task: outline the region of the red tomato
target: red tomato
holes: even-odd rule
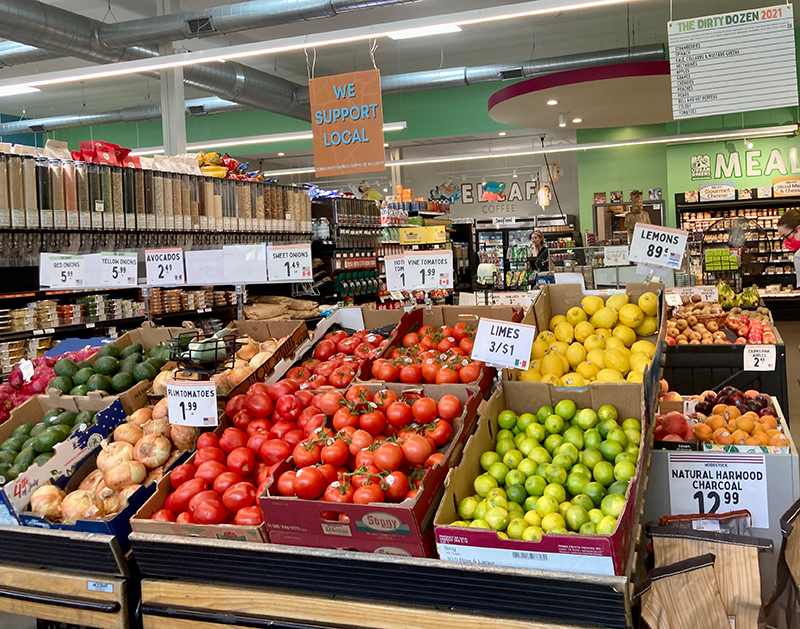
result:
[[[283,395],[293,394],[293,393],[300,388],[291,380],[282,380],[282,381],[268,385],[267,386],[267,394],[273,401],[273,402]]]
[[[198,449],[194,461],[194,465],[198,467],[203,463],[214,460],[218,461],[221,463],[225,463],[227,457],[225,452],[219,448],[215,447],[203,447]]]
[[[454,326],[452,336],[459,342],[469,334],[470,332],[467,322],[460,322]]]
[[[372,394],[367,386],[359,384],[351,385],[346,393],[345,398],[346,401],[354,405],[354,412],[363,412],[372,400]]]
[[[268,385],[262,382],[258,382],[252,384],[248,389],[246,395],[249,396],[257,393],[268,394]]]
[[[339,391],[331,391],[324,394],[320,397],[319,407],[322,412],[327,415],[332,416],[341,408],[341,403],[344,397]]]
[[[286,420],[280,420],[272,426],[269,432],[270,438],[276,438],[281,439],[289,432],[298,428],[295,422]]]
[[[397,470],[403,462],[404,455],[400,446],[395,443],[388,442],[380,445],[374,452],[374,464],[380,471],[391,470]]]
[[[369,333],[362,337],[363,342],[365,342],[376,347],[385,340],[383,336],[379,334]]]
[[[227,461],[227,465],[230,471],[236,472],[245,477],[249,476],[253,470],[255,465],[255,457],[252,451],[245,447],[239,447],[232,451],[228,456]]]
[[[397,382],[399,378],[399,368],[389,362],[385,362],[377,369],[377,378],[386,382]]]
[[[424,350],[435,350],[439,343],[430,336],[423,336],[420,341],[420,347]]]
[[[270,396],[263,393],[255,393],[247,396],[246,407],[254,418],[268,418],[272,415],[274,408],[273,401]]]
[[[348,334],[342,329],[330,332],[325,335],[324,339],[330,340],[336,343],[348,337]]]
[[[440,341],[437,346],[437,350],[441,352],[446,352],[450,350],[455,347],[457,347],[458,343],[454,337],[450,336]]]
[[[320,457],[322,462],[328,464],[338,467],[345,465],[349,457],[350,453],[347,445],[343,439],[329,439],[327,443],[321,450]]]
[[[410,500],[416,497],[418,493],[418,489],[413,489],[408,492],[405,497],[404,500]]]
[[[417,434],[413,434],[406,438],[402,446],[403,453],[407,461],[412,464],[422,464],[431,454],[433,449],[427,439]]]
[[[260,418],[254,420],[249,424],[245,430],[245,431],[249,437],[256,433],[261,432],[268,434],[270,430],[272,425],[270,421],[264,418]]]
[[[170,483],[173,488],[176,489],[185,482],[194,478],[197,470],[193,464],[187,463],[185,464],[179,465],[172,470],[170,474]]]
[[[448,367],[442,367],[436,375],[435,384],[443,384],[458,383],[460,379],[457,371]]]
[[[325,415],[321,413],[317,413],[304,425],[302,432],[303,436],[307,436],[316,433],[320,427],[321,428],[325,425],[326,419]]]
[[[394,471],[386,477],[382,483],[386,485],[385,493],[385,497],[391,501],[398,502],[402,500],[407,494],[409,487],[408,478],[402,471]]]
[[[302,366],[292,367],[294,368],[289,369],[285,377],[285,378],[290,379],[301,381],[306,381],[312,375],[310,371],[306,368]]]
[[[303,410],[310,406],[314,400],[315,396],[310,390],[304,390],[302,389],[295,392],[295,396],[300,403],[301,409]]]
[[[303,409],[296,421],[297,425],[299,429],[303,430],[308,421],[317,414],[321,414],[318,408],[316,408],[312,405]]]
[[[374,464],[374,452],[368,448],[366,448],[359,451],[353,458],[351,468],[355,470],[363,467],[368,468],[372,467]]]
[[[313,358],[323,361],[323,362],[327,360],[336,353],[337,345],[332,339],[324,339],[318,343],[313,352]]]
[[[373,436],[377,436],[382,433],[386,425],[386,416],[379,410],[375,410],[370,412],[362,414],[359,419],[359,428],[368,432]]]
[[[386,412],[387,421],[393,426],[399,428],[403,427],[411,423],[413,416],[411,406],[402,401],[398,401],[391,404],[387,407]]]
[[[430,335],[436,333],[437,329],[432,326],[424,325],[418,331],[420,338],[426,335]]]
[[[313,359],[308,359],[302,362],[301,365],[314,375],[316,367],[322,362],[320,360],[311,358]]]
[[[406,384],[416,384],[420,382],[422,378],[422,374],[421,367],[417,365],[408,365],[400,369],[399,374],[399,381]]]
[[[470,356],[472,353],[474,345],[474,341],[466,336],[459,341],[459,348],[466,356]]]
[[[251,412],[245,408],[234,416],[232,420],[233,426],[242,430],[246,430],[249,425],[255,418]]]
[[[375,393],[373,397],[373,402],[377,405],[378,409],[385,413],[387,407],[393,402],[398,401],[399,397],[395,392],[388,390],[382,390]]]
[[[288,394],[290,395],[284,395],[278,398],[275,403],[275,414],[279,419],[288,420],[295,420],[300,415],[302,408],[298,399],[295,395]]]
[[[462,383],[470,383],[478,380],[480,376],[480,368],[476,363],[472,363],[463,366],[459,373],[459,378]]]
[[[246,445],[256,456],[260,461],[261,456],[260,454],[262,445],[269,440],[268,434],[264,432],[254,432],[248,439]]]
[[[209,500],[201,503],[197,506],[192,514],[193,519],[195,524],[221,524],[227,522],[229,517],[227,510],[221,502]]]
[[[239,412],[243,409],[246,401],[246,396],[243,394],[242,394],[231,397],[226,404],[225,409],[225,413],[227,417],[232,418]]]
[[[266,466],[258,473],[257,478],[257,484],[260,486],[264,484],[271,477],[272,473],[272,466],[268,466],[264,465]]]
[[[426,382],[434,383],[436,380],[436,376],[441,368],[441,364],[437,362],[432,358],[428,358],[422,363],[421,368],[422,376]]]
[[[317,376],[324,377],[327,381],[331,374],[335,371],[338,366],[337,364],[333,362],[328,361],[320,364],[315,371],[315,375]]]
[[[193,496],[189,502],[188,510],[193,516],[197,506],[203,502],[210,501],[221,502],[221,498],[214,490],[207,490],[198,493]]]
[[[376,484],[372,484],[370,485],[365,485],[355,490],[353,497],[353,502],[356,504],[367,504],[377,502],[382,502],[384,499],[384,493],[380,486]]]
[[[356,489],[368,484],[376,484],[380,481],[377,477],[380,471],[378,468],[373,465],[365,468],[358,468],[355,473],[350,479]]]
[[[317,444],[308,444],[304,442],[299,442],[294,448],[292,454],[295,464],[299,468],[303,468],[315,465],[320,462],[321,450],[320,446]]]
[[[224,430],[220,438],[220,442],[219,446],[226,454],[230,454],[234,449],[246,446],[248,440],[246,432],[238,428],[232,427]]]
[[[323,464],[315,467],[322,475],[326,486],[335,481],[338,480],[338,476],[337,469],[333,465],[327,464]]]
[[[236,472],[226,471],[218,476],[214,481],[213,488],[221,497],[229,487],[238,483],[244,482],[244,478]]]
[[[295,494],[294,484],[296,473],[294,470],[290,470],[281,474],[278,480],[277,487],[278,492],[283,496],[294,496]]]
[[[234,519],[234,524],[245,526],[257,526],[263,524],[263,515],[260,507],[254,505],[254,506],[245,507],[236,512]]]
[[[402,344],[403,348],[408,348],[418,346],[420,342],[419,334],[413,333],[408,333],[403,337]]]
[[[246,507],[255,505],[256,501],[256,488],[250,483],[241,482],[233,485],[229,486],[222,496],[222,501],[227,510],[232,513],[236,513],[241,509]]]
[[[293,448],[305,438],[304,432],[298,429],[287,432],[283,439],[285,441]]]
[[[422,397],[414,402],[411,408],[414,419],[418,422],[424,424],[432,422],[437,416],[438,410],[436,401],[428,397]]]
[[[349,445],[349,450],[351,454],[356,455],[359,451],[372,445],[374,441],[373,436],[367,431],[359,429],[354,434]]]
[[[374,378],[378,378],[378,374],[380,369],[383,364],[388,361],[384,358],[377,358],[372,364],[371,369],[371,373]]]
[[[446,325],[442,325],[439,330],[442,336],[446,337],[453,336],[453,328],[450,326]]]
[[[436,465],[441,463],[444,459],[444,453],[433,453],[426,459],[425,464],[425,468],[433,467]]]
[[[374,348],[374,346],[368,343],[360,343],[353,351],[353,355],[361,360],[366,359]]]
[[[179,514],[176,518],[176,522],[180,523],[189,524],[195,523],[192,517],[188,512],[183,512]]]
[[[328,379],[331,385],[337,388],[345,388],[350,384],[355,376],[354,372],[350,367],[342,366],[334,371],[329,377]]]
[[[347,426],[352,426],[357,427],[359,424],[358,416],[353,414],[347,405],[338,409],[333,416],[332,424],[335,430],[339,431],[340,430]]]
[[[350,337],[342,340],[337,343],[337,352],[349,355],[353,354],[354,350],[360,345],[360,338]]]
[[[308,467],[297,470],[294,482],[294,489],[297,496],[303,499],[314,500],[318,498],[324,493],[326,486],[323,476],[317,468],[313,467]]]
[[[429,435],[433,439],[437,447],[441,447],[450,442],[453,434],[453,428],[449,422],[440,419],[436,421],[434,429],[425,431],[425,435],[426,439]]]
[[[207,447],[218,447],[219,439],[217,435],[212,432],[206,432],[199,435],[196,446],[198,450],[199,449]]]
[[[173,522],[177,521],[175,513],[168,509],[164,508],[157,511],[151,515],[150,519],[155,520]]]
[[[309,390],[322,390],[322,387],[328,386],[328,381],[326,377],[318,374],[315,374],[310,377],[306,383]]]
[[[195,478],[199,478],[206,481],[207,485],[211,486],[217,477],[228,471],[228,468],[223,464],[217,461],[208,461],[198,466]]]
[[[324,493],[323,498],[324,501],[338,503],[352,503],[355,490],[351,483],[335,481],[329,484]]]
[[[456,396],[448,394],[442,397],[437,404],[438,414],[439,417],[448,421],[451,421],[460,415],[462,411],[462,403]]]

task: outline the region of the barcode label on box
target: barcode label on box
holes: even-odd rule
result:
[[[603,575],[614,575],[614,563],[612,557],[598,554],[589,554],[603,552],[600,548],[575,548],[578,552],[582,551],[588,554],[577,554],[570,552],[534,552],[497,548],[488,548],[458,544],[450,544],[436,543],[440,559],[453,562],[486,565],[493,565],[563,571],[576,572]],[[452,536],[442,536],[441,537],[452,539]]]
[[[114,589],[113,583],[97,581],[87,581],[87,589],[90,591],[108,593],[113,593]]]
[[[547,561],[549,556],[545,553],[524,552],[520,551],[512,551],[512,557],[516,559],[521,559],[535,561]]]

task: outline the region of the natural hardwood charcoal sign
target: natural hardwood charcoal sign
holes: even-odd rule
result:
[[[309,82],[314,152],[315,172],[317,176],[333,176],[345,173],[359,173],[385,170],[385,155],[383,129],[383,117],[379,70],[368,70],[312,79]]]

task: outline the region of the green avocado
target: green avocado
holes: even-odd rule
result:
[[[66,394],[74,387],[73,383],[70,377],[64,376],[57,376],[50,382],[47,388],[51,388],[56,389]]]
[[[50,424],[51,426],[59,424],[66,424],[73,425],[78,414],[72,411],[62,411]]]
[[[7,450],[12,452],[17,453],[22,449],[22,446],[27,439],[27,437],[22,436],[18,437],[12,437],[4,441],[0,446],[0,450]]]
[[[143,354],[143,348],[141,344],[137,343],[133,343],[123,349],[120,353],[120,358],[123,359],[128,356],[135,353]]]
[[[75,425],[86,424],[87,426],[95,423],[96,421],[94,412],[89,410],[84,410],[79,413],[76,417],[74,423]]]
[[[43,415],[42,420],[43,423],[48,424],[50,419],[56,417],[66,409],[60,408],[55,408],[48,411]]]
[[[27,469],[36,457],[37,453],[34,447],[29,447],[20,451],[20,452],[15,459],[14,466],[23,466]]]
[[[95,372],[93,368],[89,367],[80,369],[72,378],[74,385],[84,385],[88,380]]]
[[[21,436],[29,436],[35,424],[31,423],[24,423],[19,425],[12,431],[11,435],[12,437]]]
[[[34,463],[38,466],[44,465],[54,454],[54,452],[50,451],[39,454],[34,460]]]
[[[111,385],[115,393],[121,393],[131,388],[136,382],[133,373],[119,373],[113,376],[111,380]]]
[[[68,358],[62,358],[55,363],[54,367],[54,371],[57,376],[64,376],[72,378],[79,370],[74,361]]]
[[[16,465],[11,466],[7,472],[5,477],[7,483],[15,479],[28,468],[26,467]]]
[[[133,375],[137,382],[154,379],[158,373],[158,371],[152,364],[146,363],[140,363],[134,368]]]
[[[109,356],[104,356],[97,359],[94,364],[94,369],[95,373],[109,376],[118,372],[120,367],[120,361],[116,358]]]
[[[49,424],[45,424],[44,422],[40,422],[34,426],[30,434],[31,438],[36,436],[42,432],[47,428]]]
[[[88,393],[88,389],[86,385],[82,384],[74,387],[70,390],[69,395],[74,396],[84,396]]]
[[[95,391],[102,390],[110,393],[111,387],[111,382],[109,378],[105,375],[99,374],[94,374],[89,380],[86,384],[88,391]]]
[[[0,465],[4,465],[9,466],[13,465],[13,462],[16,457],[13,451],[9,450],[0,450]]]
[[[96,355],[99,358],[105,356],[110,356],[118,359],[120,355],[120,351],[118,347],[112,343],[110,343],[105,345],[100,348]]]
[[[66,436],[59,427],[52,427],[36,437],[32,448],[37,454],[52,450],[54,446],[64,440],[65,436]],[[35,456],[29,460],[32,462]],[[68,425],[67,428],[72,429]],[[18,462],[16,459],[15,464]]]
[[[80,369],[78,370],[87,368],[92,369],[92,365],[90,361],[85,360],[77,363],[76,362],[76,366]]]

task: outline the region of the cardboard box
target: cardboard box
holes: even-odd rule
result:
[[[22,405],[13,410],[9,419],[0,426],[0,443],[8,438],[16,427],[24,423],[39,423],[47,411],[60,408],[78,413],[84,410],[96,411],[97,422],[86,430],[76,432],[54,447],[54,455],[45,466],[32,465],[21,475],[0,489],[0,510],[4,505],[13,520],[19,521],[19,516],[28,504],[31,495],[37,488],[51,480],[56,481],[68,479],[78,467],[91,457],[100,444],[128,416],[120,400],[99,395],[95,391],[87,396],[63,396],[50,389],[48,395],[34,396]]]
[[[531,386],[539,383],[504,382],[491,398],[480,406],[477,432],[467,442],[461,463],[447,475],[444,495],[434,520],[437,548],[441,558],[450,561],[608,575],[623,575],[632,541],[637,501],[640,493],[646,440],[648,436],[643,400],[634,387],[573,389]],[[540,542],[500,539],[495,531],[449,525],[460,519],[456,510],[460,501],[474,494],[473,480],[484,472],[479,459],[484,452],[495,448],[495,436],[499,430],[497,415],[507,408],[518,414],[529,412],[534,413],[543,405],[553,406],[562,399],[572,399],[578,407],[598,408],[604,404],[612,404],[617,408],[620,418],[632,417],[641,420],[643,429],[637,470],[628,487],[625,506],[612,535],[545,534]]]
[[[272,543],[327,548],[337,548],[375,553],[408,556],[431,556],[433,551],[432,520],[447,473],[460,459],[463,445],[474,427],[480,396],[476,387],[454,385],[427,385],[422,387],[422,392],[437,400],[445,394],[455,394],[464,404],[462,415],[453,422],[454,434],[446,449],[443,461],[429,470],[425,482],[414,499],[400,503],[378,503],[365,505],[332,503],[280,496],[277,492],[274,480],[259,499],[263,512],[269,538]],[[367,387],[373,392],[387,388],[400,394],[405,390],[420,388],[398,384],[380,385],[369,383]],[[295,469],[290,458],[276,470],[273,478],[277,479],[284,471]],[[346,515],[350,521],[322,519],[325,512]]]

